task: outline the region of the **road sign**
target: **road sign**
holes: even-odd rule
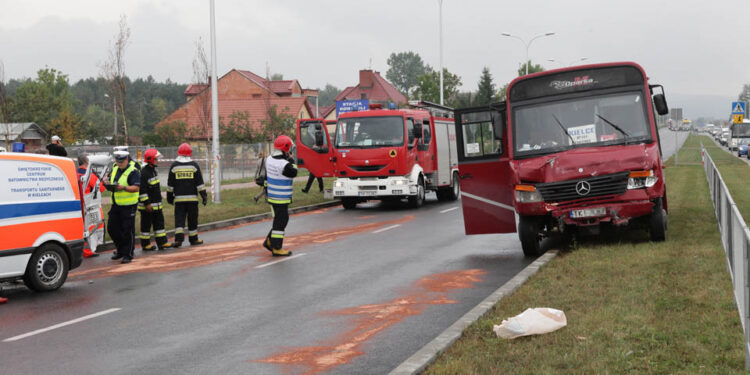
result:
[[[745,115],[746,111],[746,103],[744,102],[732,102],[732,114],[735,115],[740,114]]]
[[[342,113],[363,110],[367,110],[369,107],[369,100],[365,99],[360,100],[344,100],[336,102],[336,110],[337,116]]]
[[[744,118],[744,115],[742,114],[734,114],[732,115],[733,119],[733,123],[738,124],[744,123],[743,122]]]

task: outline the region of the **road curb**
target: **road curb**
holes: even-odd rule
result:
[[[389,373],[393,375],[419,374],[443,352],[462,336],[463,331],[470,325],[482,317],[488,312],[502,299],[511,294],[522,285],[544,265],[557,256],[558,251],[550,250],[529,265],[454,323],[434,339]]]
[[[219,229],[247,223],[256,222],[271,218],[273,214],[269,213],[252,215],[203,224],[199,224],[198,229],[200,231],[206,231]],[[293,214],[312,211],[318,209],[336,206],[341,204],[339,200],[334,200],[306,206],[295,207],[289,209],[289,215]],[[106,242],[97,248],[97,253],[116,249],[112,241]],[[167,236],[174,236],[174,229],[167,231]],[[138,244],[138,238],[136,235],[135,239]]]

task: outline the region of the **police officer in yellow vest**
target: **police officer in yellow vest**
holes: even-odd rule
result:
[[[125,151],[114,151],[116,169],[112,170],[110,177],[110,184],[106,185],[107,189],[113,192],[111,208],[108,221],[108,232],[116,247],[116,251],[112,258],[114,260],[121,259],[121,263],[130,263],[134,255],[135,221],[136,209],[139,197],[140,183],[140,173],[129,159],[129,154]]]

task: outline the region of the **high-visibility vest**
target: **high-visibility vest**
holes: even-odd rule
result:
[[[293,192],[293,179],[283,175],[283,170],[289,161],[282,159],[277,159],[270,156],[266,159],[265,165],[266,169],[267,195],[267,202],[275,204],[290,204]]]
[[[138,202],[139,192],[137,191],[132,193],[125,190],[120,191],[115,191],[113,195],[113,202],[119,206],[123,206],[136,205]],[[128,168],[120,175],[119,179],[115,181],[115,177],[117,173],[117,169],[111,175],[111,184],[119,184],[124,186],[128,186],[128,177],[132,172],[136,170],[133,163],[129,163]]]

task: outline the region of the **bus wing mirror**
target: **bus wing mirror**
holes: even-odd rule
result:
[[[654,103],[656,110],[656,112],[660,115],[665,115],[669,113],[669,109],[664,94],[657,94],[653,96]]]

